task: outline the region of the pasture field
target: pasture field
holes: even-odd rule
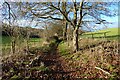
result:
[[[12,37],[6,36],[0,36],[1,43],[2,51],[2,55],[6,55],[10,53],[11,47],[11,42],[12,38],[11,40]],[[39,38],[30,38],[29,42],[28,40],[28,44],[30,47],[39,46],[40,46],[41,43],[39,43],[43,40]],[[16,47],[17,50],[18,48],[21,49],[26,47],[26,39],[25,41],[22,37],[21,39],[17,40]]]
[[[119,39],[117,38],[120,37],[120,33],[119,32],[120,28],[108,28],[108,29],[96,31],[94,32],[89,32],[85,33],[80,37],[87,38],[89,37],[90,38],[94,37],[92,38],[101,38],[105,37],[106,34],[106,38],[111,40],[115,39]],[[104,35],[104,33],[105,33],[105,34]]]
[[[0,38],[2,41],[2,45],[9,44],[10,44],[11,40],[11,37],[7,36],[0,36]],[[40,38],[30,38],[29,42],[39,42],[40,40]],[[23,39],[20,40],[23,41]]]

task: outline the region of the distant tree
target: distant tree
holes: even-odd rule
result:
[[[61,24],[61,21],[55,21],[54,23],[50,23],[50,26],[48,28],[49,34],[52,36],[56,34],[60,37],[64,36],[63,35],[63,30],[64,24]]]

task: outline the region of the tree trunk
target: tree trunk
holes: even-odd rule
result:
[[[66,21],[65,26],[63,29],[63,40],[67,40],[67,29],[68,23]]]
[[[78,44],[78,27],[76,27],[73,32],[73,52],[77,52],[79,47]]]

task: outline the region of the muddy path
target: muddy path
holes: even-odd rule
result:
[[[37,62],[38,63],[38,65],[35,65],[35,66],[33,65],[35,67],[35,66],[40,66],[41,62],[44,64],[44,66],[49,68],[49,71],[44,71],[37,74],[40,74],[40,75],[38,75],[38,78],[40,78],[40,75],[44,77],[41,77],[41,78],[50,79],[50,80],[55,79],[55,80],[59,80],[59,79],[67,79],[70,80],[72,77],[70,77],[72,73],[72,74],[77,71],[75,69],[71,69],[63,57],[60,56],[60,54],[58,53],[57,47],[58,45],[57,46],[55,45],[51,48],[51,50],[46,53],[42,53],[41,55],[39,55],[39,57],[35,63]],[[72,79],[73,80],[73,79]]]
[[[48,75],[46,76],[57,79],[59,78],[60,79],[69,77],[67,78],[70,78],[69,74],[73,73],[74,72],[76,71],[74,70],[70,70],[69,67],[63,58],[58,55],[60,54],[55,54],[53,55],[44,55],[39,58],[39,60],[43,62],[45,64],[43,65],[47,67],[51,70],[47,71],[44,71],[43,77],[44,75]]]

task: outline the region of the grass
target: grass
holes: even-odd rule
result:
[[[5,36],[0,36],[0,37],[2,44],[9,44],[11,41],[11,37]]]
[[[8,55],[6,54],[10,53],[11,49],[10,50],[11,46],[11,43],[12,37],[6,36],[0,36],[0,40],[2,40],[1,43],[2,51],[2,55]],[[30,38],[29,43],[28,42],[29,47],[37,47],[41,45],[43,40],[44,39],[36,38]],[[16,47],[17,51],[16,49],[17,52],[19,48],[19,50],[25,48],[26,44],[26,43],[25,39],[21,38],[19,39],[17,39]]]
[[[94,32],[89,32],[85,33],[80,37],[86,38],[84,37],[88,37],[91,38],[93,33],[94,38],[99,38],[104,37],[104,33],[107,32],[109,33],[106,33],[106,38],[109,39],[118,39],[119,35],[120,36],[119,32],[120,28],[108,28],[108,29],[96,31]]]
[[[70,49],[68,45],[67,46],[67,42],[61,42],[58,46],[59,54],[60,52],[61,56],[64,56],[70,53]]]
[[[30,42],[38,42],[42,40],[39,38],[30,38]]]
[[[42,71],[49,71],[49,68],[44,66],[39,66],[31,68],[31,70]]]
[[[12,37],[6,36],[0,36],[1,41],[2,39],[2,44],[10,44],[11,40]],[[40,38],[30,38],[29,42],[39,42],[40,40]],[[22,37],[21,40],[23,40]]]

